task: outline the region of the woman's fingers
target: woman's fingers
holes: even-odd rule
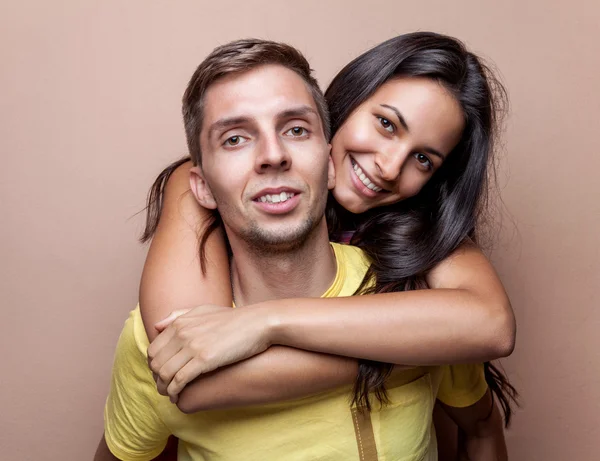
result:
[[[187,362],[175,375],[168,386],[167,392],[170,397],[172,402],[176,403],[179,393],[183,390],[186,385],[207,371],[204,363],[196,358],[193,358]]]
[[[174,320],[180,316],[190,312],[191,309],[183,309],[181,310],[177,310],[172,312],[164,319],[158,322],[154,325],[155,329],[161,332],[171,324]]]
[[[182,349],[165,363],[160,369],[158,373],[157,388],[161,395],[167,395],[167,389],[171,384],[173,379],[177,374],[193,357],[186,349]],[[182,385],[181,389],[183,389]]]
[[[167,329],[157,337],[153,343],[149,346],[148,353],[149,366],[153,373],[159,374],[166,363],[168,362],[182,350],[185,344],[177,338],[176,332],[171,329]]]

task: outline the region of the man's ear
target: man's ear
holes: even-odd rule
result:
[[[199,166],[195,166],[190,169],[190,184],[191,190],[199,204],[205,208],[213,210],[217,208],[217,206],[212,193],[205,179],[202,171]]]
[[[328,189],[330,190],[334,188],[335,186],[335,169],[333,161],[331,154],[331,145],[329,144],[330,149],[330,153],[328,157]]]

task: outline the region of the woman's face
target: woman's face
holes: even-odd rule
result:
[[[332,153],[336,174],[336,184],[332,194],[342,206],[353,213],[360,213],[372,208],[394,203],[416,195],[441,165],[460,140],[464,127],[464,115],[458,102],[443,86],[433,80],[424,78],[404,77],[388,81],[352,113],[332,139]]]

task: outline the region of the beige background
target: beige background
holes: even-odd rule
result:
[[[600,9],[594,1],[322,1],[93,1],[3,1],[0,6],[0,220],[0,301],[2,309],[0,344],[0,458],[4,460],[90,460],[102,431],[102,408],[107,389],[113,350],[123,319],[135,303],[145,248],[135,243],[143,218],[131,216],[142,208],[147,189],[160,168],[186,151],[178,101],[194,68],[214,46],[236,38],[254,36],[291,42],[308,55],[323,85],[352,57],[394,34],[416,30],[432,30],[459,36],[474,50],[492,59],[501,70],[513,103],[499,185],[510,217],[503,220],[503,229],[493,257],[514,303],[519,325],[518,347],[505,364],[525,403],[507,437],[513,461],[596,460],[600,452],[600,364],[598,358],[600,315],[598,289],[600,285],[600,188],[595,181],[600,167],[597,138],[600,127],[599,71]]]

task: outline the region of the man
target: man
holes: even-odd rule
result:
[[[318,296],[348,296],[356,293],[368,267],[361,252],[354,247],[329,244],[324,214],[328,188],[333,186],[333,170],[328,154],[328,124],[324,100],[305,59],[292,47],[272,42],[245,40],[231,43],[215,50],[198,68],[186,91],[184,110],[188,143],[194,164],[192,190],[200,205],[218,211],[231,248],[231,274],[234,299],[238,307],[271,299]],[[391,404],[372,415],[349,406],[349,385],[298,400],[276,404],[184,414],[166,398],[159,395],[146,361],[147,338],[138,308],[127,321],[117,347],[110,395],[105,410],[105,434],[95,459],[150,460],[161,453],[170,435],[179,437],[179,458],[195,460],[313,460],[376,460],[378,450],[387,459],[403,459],[408,456],[435,460],[434,438],[431,433],[431,412],[441,375],[418,368],[392,378],[389,387]],[[299,361],[310,351],[297,351]],[[355,363],[347,368],[355,372]]]

